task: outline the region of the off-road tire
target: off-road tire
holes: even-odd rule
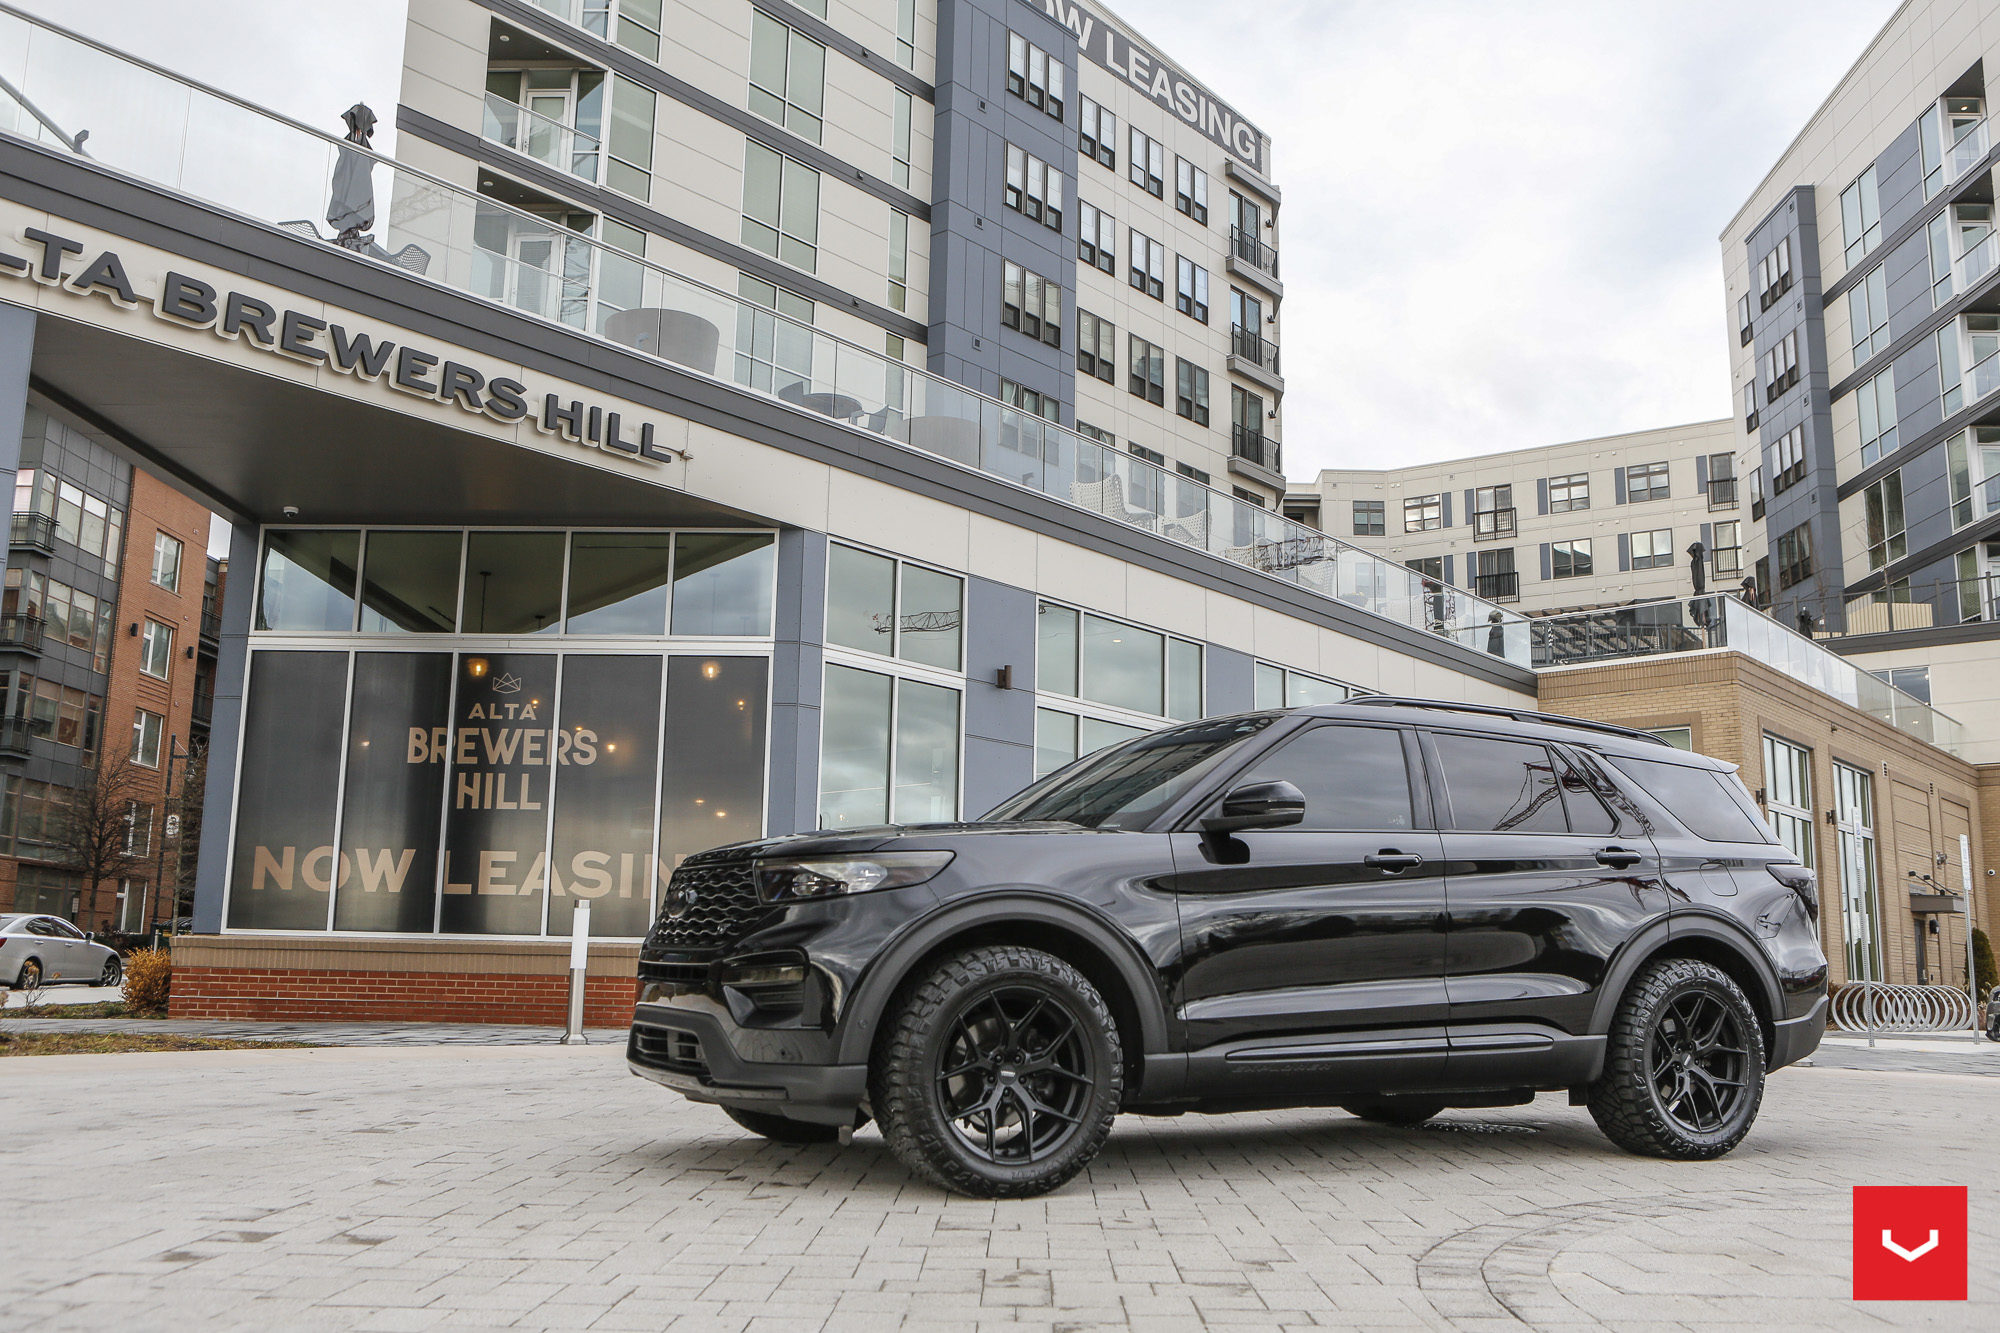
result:
[[[1715,966],[1694,960],[1668,959],[1642,968],[1620,1000],[1608,1038],[1603,1074],[1588,1087],[1587,1105],[1598,1126],[1615,1144],[1635,1154],[1678,1160],[1708,1160],[1725,1155],[1740,1143],[1756,1118],[1764,1086],[1766,1055],[1762,1031],[1752,1006],[1734,981]],[[1692,1128],[1668,1110],[1654,1083],[1653,1045],[1670,1006],[1680,999],[1703,993],[1732,1012],[1737,1036],[1743,1043],[1741,1094],[1717,1127],[1705,1131]]]
[[[1402,1127],[1412,1127],[1427,1122],[1445,1109],[1445,1102],[1398,1097],[1373,1100],[1358,1100],[1342,1104],[1340,1109],[1356,1117],[1379,1124]]]
[[[1122,1100],[1124,1053],[1114,1017],[1100,993],[1075,967],[1052,955],[1026,947],[1006,945],[977,948],[947,958],[908,985],[893,1005],[869,1068],[871,1108],[892,1152],[907,1168],[949,1190],[981,1198],[1027,1197],[1053,1192],[1080,1172],[1102,1148]],[[1044,1157],[1017,1165],[986,1160],[964,1145],[947,1112],[939,1086],[941,1062],[960,1030],[959,1023],[986,997],[1037,990],[1061,1006],[1074,1021],[1081,1054],[1086,1052],[1091,1082],[1081,1095],[1076,1120]]]
[[[838,1142],[840,1126],[802,1121],[775,1114],[724,1106],[724,1113],[741,1127],[774,1142],[791,1145],[808,1145]]]

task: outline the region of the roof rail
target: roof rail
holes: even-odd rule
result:
[[[1349,704],[1416,708],[1503,717],[1518,721],[1570,727],[1602,732],[1669,746],[1667,741],[1649,732],[1603,722],[1530,710],[1429,699],[1410,696],[1364,695],[1348,699]]]

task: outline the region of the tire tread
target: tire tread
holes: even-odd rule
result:
[[[1711,964],[1690,959],[1664,959],[1646,966],[1634,979],[1619,1003],[1608,1037],[1605,1066],[1599,1078],[1588,1087],[1587,1107],[1602,1132],[1620,1147],[1636,1154],[1678,1160],[1709,1160],[1730,1153],[1747,1134],[1762,1100],[1765,1059],[1764,1039],[1753,1008],[1732,979]],[[1734,1133],[1707,1143],[1691,1138],[1667,1120],[1651,1094],[1645,1065],[1651,1040],[1654,1015],[1668,993],[1689,982],[1701,982],[1732,998],[1749,1020],[1744,1031],[1751,1048],[1746,1061],[1749,1113]]]

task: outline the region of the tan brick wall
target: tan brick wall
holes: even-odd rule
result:
[[[2000,765],[1977,768],[1738,652],[1720,651],[1545,671],[1539,678],[1539,699],[1543,710],[1647,729],[1688,726],[1696,749],[1739,766],[1741,779],[1754,793],[1765,787],[1762,738],[1767,732],[1812,751],[1815,863],[1820,883],[1822,939],[1836,984],[1846,980],[1838,836],[1826,813],[1834,807],[1833,766],[1835,760],[1868,771],[1873,779],[1886,980],[1901,983],[1917,982],[1917,919],[1907,907],[1911,871],[1929,874],[1954,893],[1960,886],[1959,832],[1969,832],[1973,849],[1974,921],[1989,932],[1996,895],[1985,868],[2000,865]],[[1965,985],[1965,917],[1936,916],[1941,933],[1926,939],[1927,981]]]

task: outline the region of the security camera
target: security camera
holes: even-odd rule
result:
[[[296,519],[300,513],[298,506],[287,505],[282,508],[282,514],[285,519]]]

